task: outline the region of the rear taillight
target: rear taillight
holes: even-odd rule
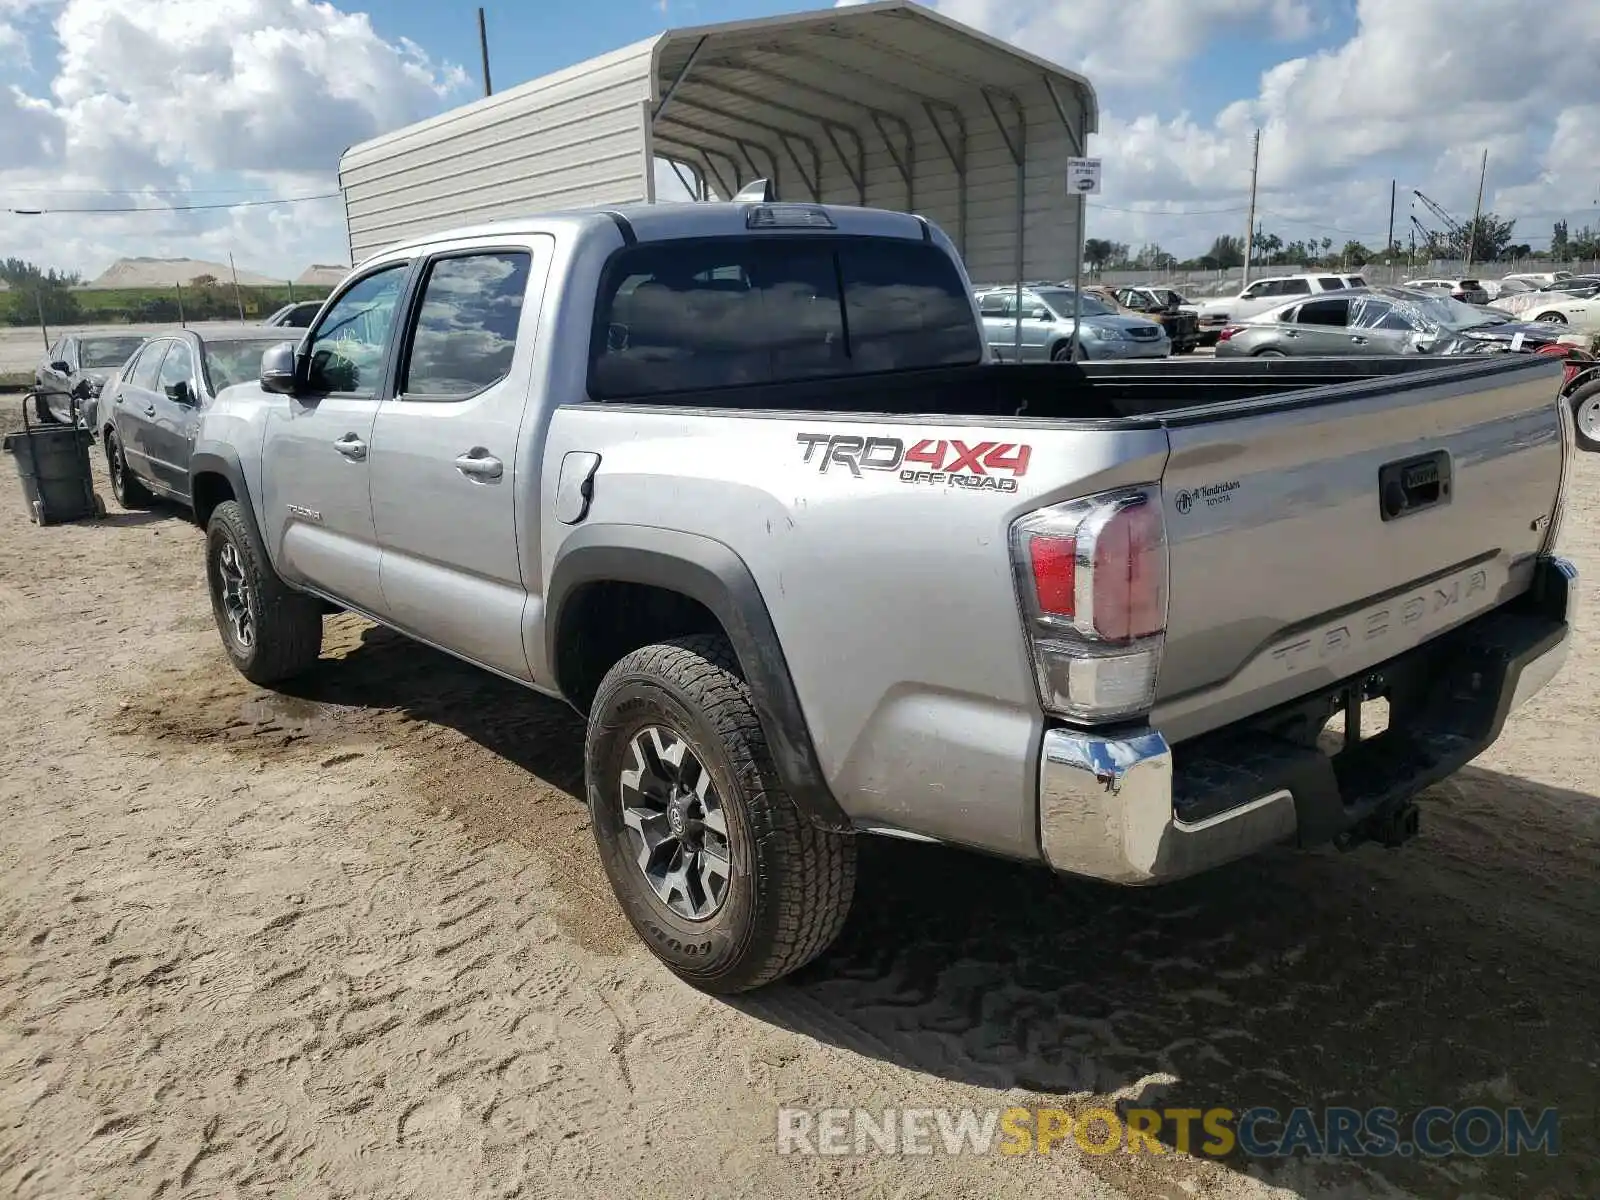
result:
[[[1226,326],[1219,332],[1218,337],[1219,342],[1230,340],[1235,334],[1241,331],[1239,326]]]
[[[1010,548],[1042,706],[1055,715],[1089,721],[1115,720],[1147,711],[1153,704],[1167,612],[1167,550],[1158,490],[1153,487],[1110,492],[1045,508],[1018,519],[1012,526]]]

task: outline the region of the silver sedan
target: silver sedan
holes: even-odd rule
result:
[[[1035,286],[1022,288],[1020,332],[1022,361],[1050,361],[1163,358],[1171,354],[1171,341],[1161,324],[1141,317],[1121,314],[1105,303],[1086,294],[1079,296],[1077,306],[1082,318],[1081,336],[1074,336],[1074,290],[1058,286]],[[986,341],[997,358],[1015,362],[1019,329],[1016,287],[983,290],[977,294]]]

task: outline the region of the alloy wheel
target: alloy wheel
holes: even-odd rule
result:
[[[222,605],[234,639],[241,648],[248,649],[254,644],[255,620],[252,608],[253,594],[237,548],[230,540],[222,545],[218,560],[219,575],[222,591]]]
[[[620,805],[627,839],[637,866],[659,899],[678,915],[692,921],[708,920],[720,909],[727,896],[732,873],[730,841],[722,801],[709,770],[684,738],[663,726],[648,726],[638,731],[627,745],[625,764],[620,774]]]

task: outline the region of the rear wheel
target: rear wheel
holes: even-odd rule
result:
[[[1581,448],[1587,451],[1600,451],[1600,380],[1596,380],[1576,389],[1569,398],[1573,411],[1576,441]]]
[[[585,749],[586,789],[598,851],[616,897],[632,925],[655,956],[684,981],[709,993],[730,994],[753,989],[795,970],[823,951],[836,937],[848,913],[854,889],[856,847],[853,836],[819,829],[800,813],[778,779],[754,705],[730,645],[722,636],[702,635],[642,647],[626,656],[607,673],[591,707]]]
[[[108,431],[104,439],[104,446],[112,492],[119,505],[128,510],[146,508],[153,502],[154,497],[129,469],[119,439],[115,433]]]
[[[1565,325],[1568,323],[1566,318],[1562,313],[1555,311],[1550,311],[1542,314],[1535,318],[1536,322],[1560,325]]]
[[[1271,358],[1288,357],[1283,350],[1272,348],[1266,348],[1255,352],[1254,356],[1262,358]]]

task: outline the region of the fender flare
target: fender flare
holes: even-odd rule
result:
[[[258,550],[267,555],[267,562],[272,562],[258,524],[257,517],[238,453],[234,447],[224,442],[202,441],[197,443],[191,453],[189,467],[189,494],[192,502],[197,495],[195,483],[201,474],[217,474],[227,480],[242,510],[248,530],[256,542]],[[195,516],[198,524],[199,516],[197,510]]]
[[[782,649],[761,591],[745,562],[726,544],[703,536],[645,526],[597,523],[575,530],[557,553],[546,592],[545,629],[547,661],[556,669],[563,620],[570,615],[570,601],[585,584],[603,582],[634,583],[677,592],[703,605],[716,617],[731,642],[747,683],[780,780],[802,814],[815,825],[840,832],[852,827],[826,783]]]

